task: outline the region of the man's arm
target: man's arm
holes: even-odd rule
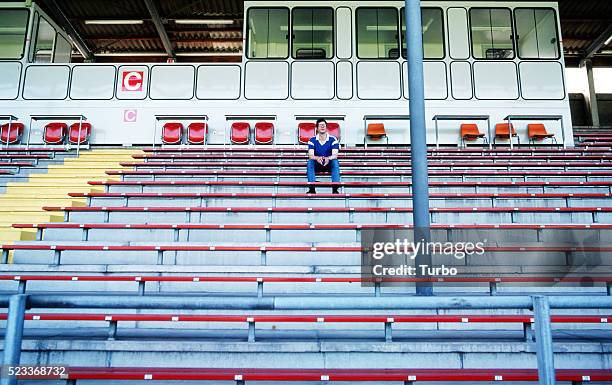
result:
[[[314,160],[321,164],[325,163],[324,162],[324,158],[315,156],[314,151],[312,148],[308,150],[308,156],[309,160]]]

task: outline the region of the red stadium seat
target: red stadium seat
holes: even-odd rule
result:
[[[79,123],[75,123],[70,126],[68,133],[68,137],[69,143],[74,144],[82,144],[88,142],[91,131],[91,124],[87,122],[82,122],[79,135]]]
[[[273,123],[269,122],[259,122],[255,124],[255,142],[258,144],[269,144],[273,142],[274,138],[274,127]]]
[[[548,132],[543,124],[528,124],[528,135],[530,143],[534,143],[537,141],[541,141],[550,137],[556,145],[557,142],[554,134]]]
[[[248,144],[250,141],[250,124],[246,122],[234,122],[231,126],[231,133],[230,137],[232,143],[237,144]]]
[[[309,122],[302,122],[304,123],[299,123],[298,128],[298,139],[300,144],[307,144],[310,139],[314,136],[315,136],[315,123]]]
[[[460,128],[461,132],[461,136],[462,146],[465,147],[465,141],[473,141],[482,138],[486,144],[487,140],[485,134],[480,132],[477,124],[461,124]]]
[[[12,122],[9,128],[9,123],[3,124],[5,125],[0,126],[0,141],[4,144],[11,144],[18,143],[20,140],[24,130],[24,124],[22,123]]]
[[[495,134],[494,143],[496,142],[497,138],[506,139],[510,139],[511,141],[511,137],[516,137],[519,144],[520,144],[520,139],[518,136],[514,127],[511,123],[498,123],[495,127]]]
[[[204,144],[206,141],[208,129],[207,123],[203,122],[195,122],[188,125],[187,132],[187,139],[188,143],[193,144]]]
[[[53,122],[46,125],[44,129],[44,135],[43,139],[45,143],[50,144],[59,144],[63,143],[66,132],[68,128],[67,123]]]
[[[164,124],[162,131],[162,140],[164,144],[180,144],[182,140],[183,130],[183,126],[181,123],[169,122]]]
[[[338,123],[334,122],[331,122],[327,124],[329,134],[335,137],[340,141],[341,137],[340,129],[340,125]]]

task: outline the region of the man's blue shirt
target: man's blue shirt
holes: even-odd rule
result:
[[[332,155],[332,150],[334,149],[339,150],[339,142],[336,137],[328,134],[327,141],[322,144],[319,141],[317,135],[311,138],[308,143],[309,149],[314,149],[314,155],[317,156],[328,157]]]

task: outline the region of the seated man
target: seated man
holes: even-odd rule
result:
[[[339,148],[339,142],[337,138],[328,134],[327,129],[327,122],[323,119],[318,119],[316,123],[315,132],[315,136],[310,139],[308,143],[308,155],[309,159],[307,165],[307,177],[309,182],[315,182],[315,173],[320,172],[331,172],[331,178],[332,182],[340,182],[340,176],[339,163],[337,159]],[[312,194],[316,193],[314,186],[310,186],[307,193]],[[332,188],[332,193],[337,194],[339,193],[337,185]]]

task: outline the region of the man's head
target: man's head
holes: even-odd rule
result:
[[[319,134],[325,134],[327,131],[327,123],[325,119],[321,118],[316,121],[316,133]]]

